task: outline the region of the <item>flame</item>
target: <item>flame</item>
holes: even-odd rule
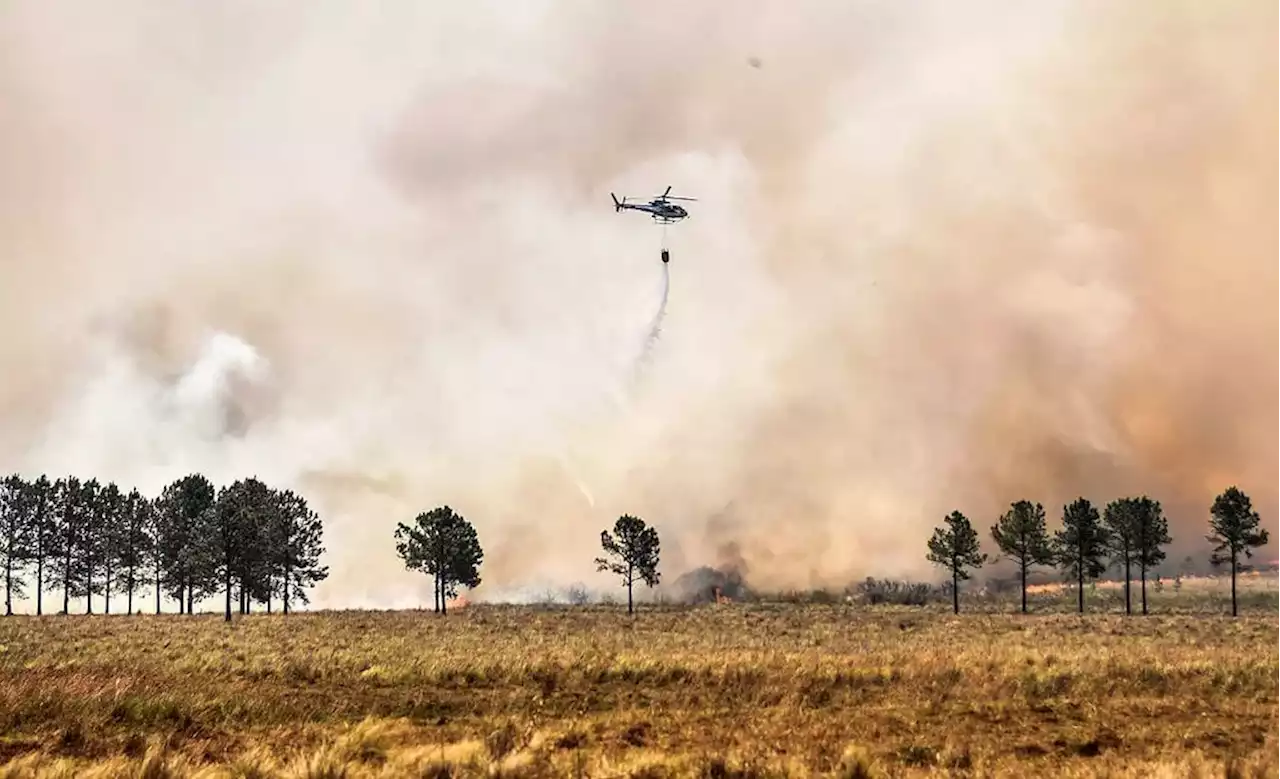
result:
[[[448,610],[463,609],[469,605],[469,600],[465,594],[460,594],[455,598],[446,601],[446,609]]]

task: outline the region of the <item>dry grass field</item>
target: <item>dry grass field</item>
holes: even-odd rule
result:
[[[1277,776],[1278,656],[1275,598],[1254,605],[1239,618],[1190,612],[1127,618],[1117,614],[961,614],[928,608],[763,604],[644,609],[634,620],[614,608],[472,606],[442,618],[427,612],[356,612],[248,616],[226,626],[219,616],[0,618],[0,777],[51,776],[433,777],[1038,776]]]

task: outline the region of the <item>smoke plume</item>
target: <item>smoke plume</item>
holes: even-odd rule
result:
[[[1066,501],[1146,492],[1165,503],[1177,549],[1199,553],[1213,494],[1238,483],[1272,525],[1277,507],[1276,6],[1259,2],[973,2],[745,4],[420,3],[160,4],[122,1],[104,7],[9,3],[0,27],[0,468],[91,475],[155,492],[167,481],[200,470],[222,484],[249,475],[303,492],[325,520],[330,578],[315,593],[319,606],[425,603],[429,584],[399,569],[391,539],[394,523],[446,502],[475,522],[486,551],[482,597],[546,581],[616,585],[591,572],[600,531],[625,511],[658,525],[670,578],[696,565],[742,564],[757,588],[842,584],[860,575],[928,575],[923,546],[932,526],[957,507],[984,530],[1012,500],[1040,500],[1055,518]],[[666,189],[699,199],[671,233],[673,306],[643,382],[631,382],[637,344],[652,316],[661,229],[637,212],[615,213],[607,194],[651,196]]]

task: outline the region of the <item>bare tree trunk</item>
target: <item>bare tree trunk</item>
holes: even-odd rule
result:
[[[71,579],[70,543],[68,543],[68,550],[66,554],[64,565],[64,595],[63,614],[69,614],[70,591]]]
[[[953,611],[955,614],[959,614],[958,586],[958,568],[953,562]]]
[[[1126,548],[1124,552],[1125,558],[1125,584],[1124,589],[1126,614],[1131,616],[1131,591],[1130,587],[1131,573],[1129,554]]]
[[[93,559],[92,552],[88,551],[86,557],[86,564],[85,568],[86,580],[86,607],[85,614],[92,614],[92,589]],[[86,547],[90,547],[90,542],[86,540]]]
[[[1028,610],[1027,587],[1027,573],[1028,565],[1027,558],[1024,556],[1021,562],[1020,570],[1021,576],[1021,610],[1024,615]]]
[[[1237,596],[1237,587],[1236,583],[1237,573],[1237,553],[1233,548],[1231,558],[1231,585],[1232,617],[1238,617]]]
[[[1082,558],[1077,561],[1078,563],[1078,612],[1082,614],[1084,613],[1084,577],[1083,560]]]
[[[6,616],[12,616],[12,601],[11,597],[12,585],[12,555],[9,555],[6,560],[6,581],[5,604],[5,610]]]
[[[1145,617],[1148,613],[1146,579],[1146,572],[1147,568],[1144,561],[1140,561],[1141,593],[1141,605],[1142,613]]]

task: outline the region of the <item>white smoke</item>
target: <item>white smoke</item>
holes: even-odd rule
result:
[[[235,385],[244,380],[252,384],[260,384],[267,379],[266,362],[251,345],[230,334],[216,333],[206,341],[194,365],[179,379],[162,409],[167,408],[174,417],[174,422],[186,435],[207,441],[215,441],[228,432],[229,422],[228,415],[236,412],[233,406]]]
[[[237,473],[245,447],[237,440],[247,429],[253,393],[269,389],[269,366],[252,345],[229,333],[214,332],[204,338],[185,370],[173,377],[150,375],[134,356],[122,351],[116,341],[101,340],[81,382],[73,384],[70,392],[55,401],[55,418],[30,456],[30,470],[60,476],[89,474],[155,495],[163,485],[194,470],[206,471],[213,477],[239,478],[249,474]]]

